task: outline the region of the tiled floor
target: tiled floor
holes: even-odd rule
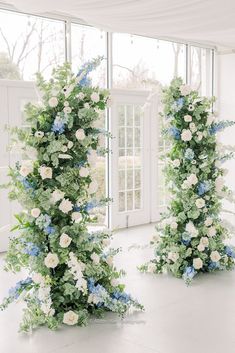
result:
[[[127,285],[127,289],[145,305],[145,312],[131,314],[122,321],[113,314],[108,314],[105,320],[91,321],[89,326],[84,328],[71,327],[64,327],[55,333],[43,328],[36,331],[31,335],[18,334],[17,329],[21,314],[21,304],[12,305],[7,311],[0,313],[0,353],[7,353],[157,353],[235,353],[235,272],[221,273],[202,276],[196,279],[192,286],[187,288],[182,281],[166,275],[144,275],[137,272],[136,265],[141,263],[150,258],[151,250],[147,248],[127,250],[133,244],[145,245],[154,233],[154,225],[148,225],[133,228],[117,233],[114,238],[113,245],[118,246],[123,246],[123,253],[118,255],[117,262],[118,267],[122,266],[127,271],[127,275],[124,281]],[[15,280],[14,276],[1,272],[0,299],[7,291],[8,287],[12,285]]]

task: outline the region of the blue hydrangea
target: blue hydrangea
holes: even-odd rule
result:
[[[25,249],[23,251],[24,253],[34,257],[39,255],[40,251],[39,247],[32,243],[33,242],[29,242],[24,245],[26,246]]]
[[[210,190],[210,183],[207,181],[202,181],[204,182],[200,182],[197,188],[197,192],[199,196],[202,196],[203,195]]]
[[[168,131],[169,135],[173,137],[174,139],[179,140],[180,138],[180,130],[174,126],[173,126],[169,128]]]
[[[235,249],[232,248],[228,246],[225,247],[225,252],[227,256],[234,258],[235,258]]]
[[[187,148],[184,155],[185,159],[189,160],[193,160],[195,155],[193,150],[189,148]]]
[[[56,117],[53,123],[51,131],[56,132],[60,134],[62,134],[65,130],[65,122],[60,116],[56,116]]]
[[[49,235],[56,233],[55,232],[55,231],[54,227],[53,227],[49,225],[48,226],[44,228],[44,232]]]

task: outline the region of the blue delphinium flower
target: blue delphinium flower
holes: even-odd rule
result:
[[[197,188],[197,192],[199,196],[201,196],[205,194],[206,192],[210,190],[210,183],[207,181],[202,181],[204,182],[200,182]]]
[[[127,303],[131,300],[131,296],[128,294],[124,292],[116,291],[112,294],[112,297],[125,303]]]
[[[181,139],[180,138],[180,130],[174,126],[173,126],[169,128],[168,131],[169,135],[176,139],[177,140]]]
[[[235,124],[235,122],[234,121],[224,120],[226,121],[222,121],[215,123],[213,123],[211,127],[210,126],[209,131],[210,135],[213,135],[221,131],[226,128]]]
[[[196,274],[197,273],[194,268],[195,267],[189,266],[187,268],[186,266],[183,276],[183,278],[187,284],[187,282],[189,283],[191,282],[193,278]]]
[[[26,246],[24,250],[23,251],[24,253],[34,257],[34,256],[38,256],[40,252],[40,251],[39,247],[32,243],[33,242],[29,242],[25,244]]]
[[[65,128],[65,122],[60,116],[56,116],[56,117],[53,123],[51,131],[52,130],[54,132],[59,132],[57,133],[62,134],[64,132]]]
[[[220,264],[217,262],[210,262],[208,268],[210,269],[208,270],[212,270],[219,269],[220,268]]]
[[[193,160],[195,155],[193,150],[189,148],[187,148],[184,155],[185,159],[189,160]]]
[[[16,283],[15,287],[10,288],[8,293],[10,297],[14,299],[18,299],[19,296],[22,290],[26,288],[25,287],[33,282],[31,277],[28,277],[24,280],[22,280]]]
[[[26,177],[20,176],[19,175],[17,179],[22,183],[22,184],[25,188],[26,189],[33,189],[33,185],[28,181]]]
[[[228,246],[225,247],[225,252],[227,255],[228,256],[234,258],[235,258],[235,249],[232,248]]]

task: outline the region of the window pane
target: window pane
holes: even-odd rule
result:
[[[92,81],[92,85],[102,87],[106,87],[106,62],[107,64],[106,55],[106,32],[100,30],[89,26],[75,24],[71,24],[71,36],[72,58],[72,64],[74,72],[78,71],[79,67],[86,62],[90,60],[99,56],[105,57],[102,63],[95,71],[90,74]]]
[[[61,64],[65,61],[65,25],[63,21],[47,19],[35,16],[20,14],[15,12],[0,10],[0,79],[31,80],[35,80],[35,73],[41,72],[45,78],[49,78],[52,70],[56,65]]]
[[[153,88],[163,84],[169,84],[174,76],[181,76],[185,80],[186,64],[185,45],[144,37],[127,34],[113,33],[113,83],[114,87],[127,88]]]

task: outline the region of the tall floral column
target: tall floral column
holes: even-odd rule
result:
[[[24,211],[16,217],[19,223],[15,228],[19,231],[11,241],[6,260],[6,269],[15,272],[26,269],[29,276],[17,283],[15,287],[10,289],[9,296],[4,299],[2,309],[16,299],[22,299],[26,305],[21,330],[27,331],[42,324],[54,329],[63,323],[69,325],[84,325],[91,314],[100,316],[106,311],[112,311],[122,315],[131,307],[142,309],[141,305],[124,292],[124,286],[118,280],[123,271],[117,271],[113,264],[113,256],[118,252],[110,248],[109,231],[88,232],[86,224],[93,221],[89,211],[106,200],[96,200],[98,184],[91,176],[91,169],[95,167],[97,155],[107,153],[106,149],[100,146],[100,142],[106,133],[94,127],[101,113],[105,109],[109,99],[109,92],[91,87],[88,74],[101,60],[95,60],[83,66],[77,76],[73,75],[68,63],[54,71],[52,79],[47,82],[39,75],[38,86],[43,95],[42,104],[29,104],[26,109],[28,123],[30,126],[27,130],[13,129],[24,148],[24,154],[34,156],[34,160],[23,160],[10,170],[10,198],[21,202]]]
[[[188,284],[196,274],[217,270],[232,269],[234,265],[235,251],[223,242],[230,235],[228,229],[224,226],[220,216],[222,197],[231,197],[231,193],[225,185],[223,177],[226,171],[222,166],[222,162],[231,157],[231,153],[219,152],[215,134],[234,122],[224,121],[217,122],[210,109],[212,100],[200,97],[196,91],[192,91],[189,86],[183,84],[182,79],[174,79],[169,88],[165,90],[163,99],[165,123],[165,136],[172,141],[170,151],[166,154],[167,164],[165,171],[166,184],[171,194],[171,199],[167,211],[162,217],[161,221],[157,227],[157,234],[152,241],[155,251],[155,259],[140,267],[140,270],[158,273],[169,271],[176,277],[183,277]]]

